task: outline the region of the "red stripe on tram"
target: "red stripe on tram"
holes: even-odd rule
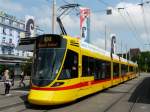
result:
[[[33,87],[30,89],[37,90],[42,90],[47,91],[51,91],[64,90],[75,89],[83,87],[92,85],[104,82],[109,81],[111,80],[109,79],[105,80],[103,80],[91,81],[83,82],[69,86],[63,87],[56,87],[58,88],[51,87],[47,88],[49,87],[45,88],[37,87]]]

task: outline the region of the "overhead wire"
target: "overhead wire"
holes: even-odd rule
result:
[[[124,21],[126,21],[128,27],[134,36],[135,38],[138,42],[139,43],[141,44],[141,42],[138,37],[137,28],[136,28],[134,23],[129,13],[126,9],[127,8],[132,6],[127,6],[129,7],[124,7],[126,13],[130,22],[130,23],[126,20],[126,18],[122,15],[120,11],[119,12],[120,16],[122,17]],[[97,0],[106,6],[108,7],[112,6],[110,3],[106,2],[103,0]],[[146,24],[145,13],[143,13],[144,26],[146,30],[145,30],[147,33],[148,35],[147,25]],[[105,10],[99,10],[95,11],[92,12],[98,12],[107,11]],[[66,3],[70,3],[68,2],[64,0],[62,0]],[[150,1],[146,1],[145,3],[149,3]],[[119,1],[126,2],[122,0],[121,0]],[[112,8],[115,9],[119,9],[117,8]],[[140,4],[135,4],[138,5]],[[131,25],[129,24],[131,23]]]
[[[143,20],[145,32],[147,36],[147,42],[150,43],[149,38],[149,33],[148,28],[146,23],[147,23],[145,11],[143,6],[144,4],[143,5],[143,0],[141,0],[141,4],[139,4],[141,7]]]
[[[97,0],[106,6],[113,6],[107,2],[106,2],[102,0]]]
[[[127,11],[127,8],[129,8],[129,7],[126,7],[124,6],[125,11],[132,26],[136,35],[136,37],[135,37],[137,41],[140,42],[141,44],[144,45],[144,43],[142,44],[141,41],[139,39],[140,39],[140,37],[138,33],[137,28],[135,26],[136,23],[135,22],[136,19],[134,18],[134,22],[133,22],[133,20],[130,14],[129,14],[129,12]],[[125,0],[120,0],[121,2],[125,2]],[[139,6],[139,4],[136,4],[137,6]],[[142,48],[144,48],[143,45]],[[135,24],[134,23],[135,23]],[[138,39],[138,40],[137,39]],[[140,46],[141,46],[141,45]]]
[[[143,45],[139,39],[137,28],[136,28],[131,16],[130,15],[128,11],[126,9],[132,6],[125,7],[127,6],[122,7],[124,8],[113,8],[114,10],[117,9],[118,10],[121,17],[121,19],[122,17],[125,22],[126,22],[128,27],[134,36],[134,37],[138,43]],[[127,15],[130,22],[130,23],[128,21],[121,13],[119,9],[124,9]],[[124,0],[120,0],[122,2],[126,2]],[[131,23],[131,25],[129,24]],[[137,3],[137,5],[138,5],[138,4]],[[140,44],[140,46],[141,46],[141,45]]]
[[[127,25],[127,27],[128,27],[130,32],[132,33],[134,37],[137,37],[137,35],[135,31],[133,29],[130,24],[127,20],[121,13],[118,9],[118,12],[123,20],[124,20]],[[138,40],[138,38],[135,38],[137,41],[138,42],[141,44],[141,42],[142,41]]]
[[[127,7],[126,6],[123,6],[123,8],[117,8],[118,9],[118,12],[123,20],[125,21],[130,31],[132,32],[133,36],[139,44],[141,46],[142,43],[141,43],[141,41],[139,40],[139,38],[138,38],[138,31],[137,31],[137,28],[135,26],[134,22],[133,22],[132,18],[127,10],[127,8],[129,8],[129,6]],[[121,14],[120,9],[123,9],[128,17],[128,20]],[[125,2],[125,0],[120,0],[121,2]],[[129,23],[129,21],[131,22]],[[128,20],[130,20],[128,21]]]
[[[71,4],[65,0],[63,0],[64,3],[69,4]]]

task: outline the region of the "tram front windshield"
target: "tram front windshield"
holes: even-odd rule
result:
[[[37,86],[46,86],[48,85],[55,79],[58,72],[62,64],[63,59],[65,52],[65,50],[66,42],[61,42],[61,47],[55,48],[40,48],[36,49],[36,52],[34,58],[34,64],[32,76],[32,83]]]

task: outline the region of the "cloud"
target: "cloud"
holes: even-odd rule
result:
[[[79,17],[78,16],[74,16],[69,15],[65,16],[62,20],[63,24],[64,24],[64,26],[68,32],[68,34],[71,34],[73,36],[80,36],[80,24]]]
[[[120,40],[122,40],[124,45],[127,43],[129,47],[135,47],[144,46],[142,45],[146,42],[147,38],[150,38],[150,22],[147,21],[150,20],[150,16],[149,11],[150,13],[150,7],[146,6],[144,6],[144,12],[143,14],[142,9],[139,5],[135,4],[122,2],[122,3],[117,4],[115,8],[113,8],[112,15],[108,15],[99,13],[94,13],[91,18],[93,18],[93,23],[91,19],[92,27],[92,32],[95,32],[92,34],[97,36],[94,38],[96,42],[101,41],[100,39],[96,40],[96,37],[103,38],[104,38],[104,34],[105,30],[104,29],[106,24],[106,28],[108,36],[110,39],[109,35],[112,33],[115,33]],[[125,7],[125,9],[120,9],[119,12],[117,8],[122,8]],[[147,27],[148,35],[149,35],[148,37],[146,33],[146,29]],[[144,23],[144,20],[146,22]],[[98,43],[101,44],[101,42]]]
[[[50,33],[51,29],[51,11],[49,10],[51,10],[49,6],[47,5],[40,5],[40,7],[34,7],[36,6],[32,7],[31,7],[25,10],[25,14],[23,15],[28,15],[26,14],[34,16],[36,25],[38,25],[43,31],[44,29],[44,33]]]
[[[92,13],[91,16],[91,28],[90,26],[91,32],[91,43],[99,47],[104,49],[105,43],[104,38],[105,40],[105,24],[106,26],[106,31],[108,40],[107,45],[109,51],[110,48],[110,35],[113,33],[115,33],[119,39],[118,41],[122,40],[124,46],[127,42],[128,44],[128,46],[135,47],[135,46],[139,46],[139,41],[144,44],[144,43],[147,39],[146,40],[147,37],[145,32],[145,28],[144,24],[142,8],[139,5],[131,3],[122,2],[117,4],[116,5],[113,9],[113,11],[112,15],[107,15],[104,13]],[[37,23],[43,28],[47,30],[47,32],[49,32],[51,28],[51,14],[49,6],[43,5],[39,6],[41,7],[33,7],[29,10],[36,16]],[[67,31],[69,35],[74,36],[80,36],[80,28],[79,16],[66,15],[62,20],[63,24]],[[145,18],[148,31],[150,28],[150,24],[148,21],[150,18],[149,11],[150,13],[150,7],[148,7],[144,6]],[[125,7],[125,9],[122,9],[118,10],[118,8],[122,8]],[[59,29],[58,25],[57,28],[58,29]],[[134,44],[133,46],[133,42],[134,40]],[[119,44],[118,47],[120,47]]]
[[[12,2],[11,0],[0,0],[0,6],[1,10],[9,10],[15,12],[19,12],[23,11],[24,8],[23,7],[21,4]]]
[[[141,40],[142,39],[145,41],[149,41],[150,40],[146,33],[141,33],[140,38],[141,36]]]
[[[115,33],[119,39],[116,40],[118,41],[122,40],[124,43],[122,44],[128,43],[128,46],[135,46],[139,44],[136,40],[140,40],[143,44],[147,41],[147,37],[145,29],[147,27],[149,35],[150,35],[150,22],[147,21],[150,20],[150,7],[145,5],[144,6],[144,16],[143,15],[142,8],[138,5],[133,3],[125,2],[120,2],[113,8],[112,15],[106,15],[104,11],[104,13],[95,12],[97,13],[91,12],[91,28],[90,26],[91,31],[91,35],[90,42],[95,45],[99,47],[104,49],[105,43],[105,25],[106,27],[106,32],[108,41],[107,43],[108,51],[110,48],[110,34]],[[49,33],[51,30],[51,9],[49,5],[44,3],[38,6],[34,6],[30,7],[24,5],[20,3],[16,3],[11,0],[0,0],[0,6],[1,10],[13,12],[13,13],[17,12],[17,17],[21,15],[22,13],[22,16],[28,15],[32,15],[34,16],[38,26],[39,26],[46,32],[44,33]],[[63,24],[67,31],[69,35],[74,36],[80,36],[80,27],[79,16],[67,15],[62,19]],[[145,15],[145,18],[146,26],[144,26],[144,22],[143,18]],[[125,7],[125,8],[127,10],[121,9],[118,12],[118,8],[123,8]],[[59,33],[59,28],[57,24],[57,33]],[[72,0],[68,0],[69,3]]]

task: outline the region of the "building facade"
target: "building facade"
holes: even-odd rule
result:
[[[141,52],[139,48],[133,48],[131,49],[130,50],[130,56],[131,58],[136,57],[138,57],[139,56]]]
[[[25,35],[26,32],[25,27],[25,20],[20,20],[18,19],[14,16],[8,14],[2,11],[0,11],[0,56],[1,54],[4,55],[11,55],[23,57],[31,57],[30,52],[26,52],[19,50],[16,49],[17,46],[19,42],[20,36]],[[38,27],[36,27],[35,32],[36,35],[40,34],[41,32],[42,34],[42,29],[41,31]]]
[[[16,49],[19,43],[19,41],[21,37],[25,37],[27,31],[26,30],[26,21],[24,20],[17,19],[16,17],[8,14],[2,11],[0,11],[0,64],[7,65],[15,65],[13,66],[20,64],[20,63],[25,61],[31,57],[32,57],[32,52],[25,51],[19,50]],[[34,31],[35,35],[38,35],[43,33],[43,32],[40,28],[36,26]]]

